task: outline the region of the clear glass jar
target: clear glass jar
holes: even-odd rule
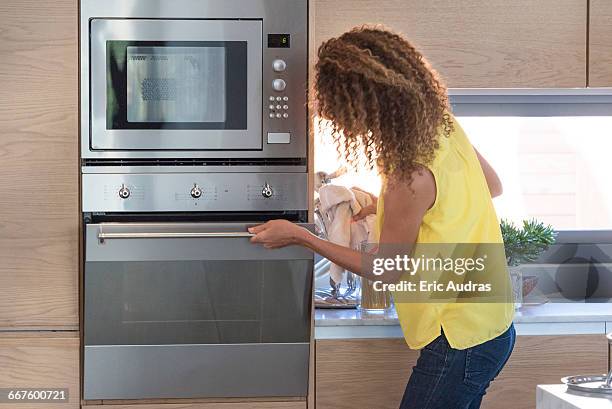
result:
[[[389,309],[392,305],[391,296],[390,292],[380,289],[380,285],[375,286],[375,282],[359,276],[358,306],[359,309],[365,312],[383,312]],[[377,250],[377,243],[361,242],[360,251],[363,253],[371,253]]]
[[[508,268],[509,270],[512,287],[514,299],[515,309],[517,310],[522,307],[523,301],[523,275],[521,271],[521,266],[513,266]]]

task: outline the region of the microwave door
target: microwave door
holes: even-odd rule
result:
[[[91,102],[91,150],[262,150],[262,129],[262,22],[258,20],[240,21],[228,20],[130,20],[94,19],[90,22],[91,38],[91,75],[90,80]]]

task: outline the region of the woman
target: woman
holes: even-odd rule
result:
[[[383,29],[362,27],[328,40],[319,48],[315,85],[319,116],[331,123],[336,146],[348,163],[356,167],[364,164],[377,167],[384,181],[377,208],[380,243],[503,243],[491,198],[501,194],[501,184],[494,170],[472,146],[461,128],[449,113],[446,89],[420,53],[404,38]],[[408,346],[422,350],[406,387],[400,409],[477,409],[490,383],[502,369],[510,355],[515,341],[515,332],[512,324],[513,307],[512,303],[453,303],[443,304],[399,302],[395,293],[398,315]],[[400,278],[395,272],[378,278],[362,267],[362,255],[357,251],[328,242],[287,221],[274,220],[250,229],[254,236],[251,241],[272,249],[294,244],[305,246],[347,269],[367,278],[393,282]],[[496,275],[508,274],[504,266]]]

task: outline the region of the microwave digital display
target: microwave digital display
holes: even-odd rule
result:
[[[290,48],[290,34],[268,34],[268,48]]]

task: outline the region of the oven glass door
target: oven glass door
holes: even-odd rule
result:
[[[129,20],[95,19],[90,22],[91,46],[91,148],[102,150],[185,150],[262,149],[262,22],[258,20]]]
[[[310,307],[313,259],[310,251],[298,247],[270,250],[251,244],[244,224],[177,224],[110,224],[88,225],[85,271],[85,324],[84,333],[86,345],[166,345],[191,344],[305,343],[310,341]]]
[[[173,223],[169,224],[151,223],[140,224],[123,223],[119,224],[87,224],[85,239],[83,393],[84,399],[140,399],[173,398],[306,396],[308,389],[313,253],[301,247],[268,250],[250,243],[245,224]]]

